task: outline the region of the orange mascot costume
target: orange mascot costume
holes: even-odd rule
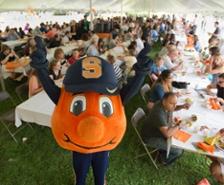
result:
[[[37,49],[31,55],[31,66],[37,70],[38,76],[47,94],[56,105],[52,118],[52,132],[58,144],[63,148],[73,152],[73,165],[76,176],[76,185],[84,185],[86,176],[90,166],[92,166],[96,185],[103,185],[108,165],[109,151],[115,148],[120,142],[125,132],[126,126],[126,119],[123,104],[129,100],[139,89],[149,68],[145,69],[143,65],[139,65],[135,66],[136,76],[125,88],[118,90],[117,82],[113,67],[111,64],[99,57],[89,57],[83,58],[70,66],[66,73],[62,88],[57,87],[49,77],[47,67],[48,63],[46,59],[46,50],[40,37],[35,37]],[[145,54],[148,53],[146,48]]]

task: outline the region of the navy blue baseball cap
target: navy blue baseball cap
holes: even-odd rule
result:
[[[63,82],[66,91],[73,93],[78,93],[90,91],[94,91],[99,93],[111,95],[119,93],[118,92],[118,85],[116,77],[114,70],[113,65],[109,63],[105,60],[99,57],[93,56],[95,57],[86,57],[81,59],[70,66],[67,71]]]

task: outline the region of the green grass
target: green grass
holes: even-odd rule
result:
[[[33,130],[28,127],[24,129],[16,136],[19,141],[17,145],[8,134],[2,125],[0,125],[0,185],[74,185],[74,177],[71,160],[71,152],[61,149],[56,143],[49,128],[40,126],[33,123]],[[114,150],[110,152],[110,160],[109,169],[107,175],[107,179],[108,185],[194,185],[200,180],[206,176],[212,185],[216,185],[217,184],[211,176],[209,172],[209,162],[205,156],[185,152],[181,158],[169,167],[162,167],[158,170],[155,169],[149,159],[145,157],[135,160],[135,156],[143,152],[143,148],[140,144],[130,123],[130,118],[137,107],[145,105],[138,94],[126,107],[126,113],[128,120],[128,125],[126,133],[120,145]],[[18,102],[14,90],[19,83],[6,80],[7,89]],[[0,112],[4,111],[10,108],[11,106],[8,101],[0,104]],[[87,185],[93,185],[93,176],[91,170],[87,179]],[[25,143],[21,142],[23,137],[27,137],[28,139]],[[152,51],[153,56],[158,51],[158,47]]]

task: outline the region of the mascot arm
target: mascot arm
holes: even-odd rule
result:
[[[39,37],[35,37],[35,38],[37,49],[31,54],[30,59],[31,57],[31,61],[30,65],[37,71],[38,77],[44,89],[52,101],[56,104],[57,104],[60,96],[60,89],[49,76],[48,67],[48,62],[46,58],[46,51],[43,43],[41,38]]]
[[[56,85],[55,84],[53,80],[49,77],[49,74],[47,69],[38,69],[37,72],[39,80],[40,80],[43,87],[49,97],[54,103],[55,104],[57,105],[60,95],[61,89]]]
[[[127,82],[129,83],[121,89],[120,93],[122,100],[123,104],[125,105],[131,98],[137,94],[143,83],[146,76],[149,72],[152,64],[153,64],[153,61],[147,56],[150,51],[151,46],[147,43],[146,42],[145,46],[140,52],[137,57],[137,62],[133,67],[135,71],[135,76]]]

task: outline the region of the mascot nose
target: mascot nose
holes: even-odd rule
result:
[[[103,138],[104,132],[104,124],[99,118],[92,116],[85,118],[79,122],[77,129],[77,133],[81,139],[82,139],[87,142],[93,143],[98,141]]]

